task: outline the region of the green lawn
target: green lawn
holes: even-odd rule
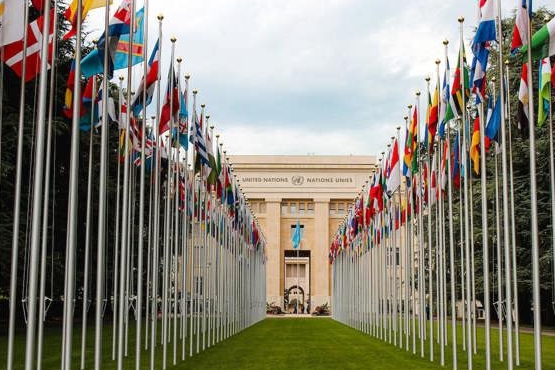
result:
[[[428,359],[428,345],[425,346],[427,358],[421,359],[417,341],[417,355],[360,332],[327,318],[269,318],[215,346],[182,362],[178,361],[178,367],[172,367],[172,358],[171,345],[168,354],[168,368],[189,369],[273,369],[425,369],[441,369],[439,362],[439,349],[436,345],[436,359],[432,364]],[[46,332],[44,369],[59,369],[59,350],[60,332],[59,328],[51,328]],[[533,369],[533,346],[531,334],[521,334],[521,369]],[[543,337],[543,369],[555,369],[555,337]],[[110,360],[111,350],[111,328],[107,326],[104,335],[104,369],[115,369],[115,363]],[[492,330],[493,369],[506,368],[506,364],[498,362],[498,343],[497,330]],[[478,344],[479,352],[474,358],[475,368],[480,369],[485,367],[483,355],[483,329],[479,328]],[[124,365],[125,369],[133,368],[134,353],[133,332],[130,332],[129,356]],[[17,362],[23,361],[24,345],[24,335],[17,335]],[[74,342],[74,368],[79,368],[80,339],[77,335]],[[87,368],[92,368],[92,330],[89,330],[90,337],[87,348]],[[459,349],[459,369],[466,369],[466,354]],[[446,348],[446,368],[451,369],[451,350]],[[161,347],[157,347],[156,369],[161,368]],[[147,370],[149,362],[148,353],[144,353],[142,367]],[[5,365],[5,350],[0,350],[0,368]],[[6,348],[6,336],[0,336],[0,348]]]

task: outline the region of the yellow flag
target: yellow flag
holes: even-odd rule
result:
[[[77,27],[77,14],[78,0],[73,0],[67,9],[64,14],[65,18],[70,22],[72,26],[66,35],[64,35],[64,39],[67,39],[75,35]],[[106,6],[106,0],[82,0],[82,20],[84,20],[89,10]],[[108,1],[112,5],[112,0]]]

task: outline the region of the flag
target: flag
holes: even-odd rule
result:
[[[164,133],[170,129],[169,123],[173,119],[173,124],[177,123],[178,119],[176,116],[179,110],[179,96],[178,85],[173,66],[171,63],[169,73],[164,104],[162,107],[160,116],[159,121],[159,132]]]
[[[518,127],[524,137],[527,132],[529,125],[529,111],[528,76],[528,65],[526,62],[522,67],[522,71],[521,76],[518,97]]]
[[[75,77],[75,59],[73,59],[71,65],[66,84],[66,89],[63,110],[63,112],[66,117],[71,119],[73,115],[73,98],[75,83],[74,85]],[[81,108],[81,112],[83,111]]]
[[[551,95],[550,83],[551,81],[551,71],[550,58],[546,56],[541,62],[539,74],[539,87],[538,110],[538,125],[542,126],[549,115],[549,110]]]
[[[122,35],[130,33],[131,4],[131,0],[123,0],[119,7],[111,19],[108,28],[108,40],[106,40],[104,32],[97,43],[97,50],[94,50],[82,59],[81,64],[82,74],[87,78],[95,74],[104,74],[110,78],[113,76],[115,55],[119,40]],[[104,54],[107,46],[109,58],[108,70],[104,72]]]
[[[220,200],[223,205],[224,201],[224,191],[225,175],[222,166],[220,148],[216,148],[216,159],[217,179],[216,190],[217,198],[220,199]]]
[[[96,100],[95,93],[95,79],[96,78],[92,77],[87,80],[87,83],[83,91],[81,98],[80,126],[81,131],[89,131],[91,128],[91,124],[98,121],[98,113],[96,109],[94,104]]]
[[[208,166],[205,166],[206,176],[208,186],[209,185],[216,185],[217,179],[217,171],[216,160],[213,151],[213,145],[210,133],[207,124],[205,127],[206,147],[206,151],[208,158]]]
[[[464,90],[465,97],[468,97],[469,80],[468,71],[466,65],[466,60],[464,46],[462,46],[460,50],[452,88],[451,95],[449,98],[449,102],[446,113],[445,120],[448,121],[462,114],[463,96],[463,88]],[[462,57],[462,62],[463,66],[461,66],[461,55]],[[461,73],[462,75],[462,82],[461,79]]]
[[[495,106],[488,121],[486,128],[486,136],[491,140],[495,140],[499,143],[499,139],[497,137],[498,131],[501,125],[501,97],[499,94],[496,100]]]
[[[460,144],[459,146],[460,140],[460,132],[458,131],[456,137],[455,135],[455,140],[453,150],[453,155],[452,172],[451,170],[453,183],[456,188],[460,188]]]
[[[146,107],[152,102],[156,83],[158,79],[159,71],[159,64],[160,56],[159,43],[158,39],[149,58],[146,79],[143,77],[131,104],[131,108],[135,116],[139,116],[144,107],[143,106],[143,92],[146,85]]]
[[[400,185],[400,172],[399,153],[398,142],[396,138],[394,141],[393,148],[391,154],[391,159],[389,165],[389,176],[387,179],[387,188],[390,195],[394,193],[398,189]]]
[[[555,54],[555,18],[553,18],[541,28],[532,36],[531,43],[532,55],[533,59],[538,59],[547,57]],[[519,50],[523,53],[527,51],[527,45],[523,45]]]
[[[486,75],[487,61],[489,56],[489,52],[488,48],[484,47],[480,47],[480,49],[475,51],[476,53],[473,59],[472,63],[470,80],[472,81],[472,91],[476,96],[476,104],[479,104],[483,101],[486,88]]]
[[[45,1],[46,0],[31,0],[31,2],[34,8],[38,11],[42,13],[44,9]]]
[[[78,6],[79,0],[73,0],[68,7],[64,13],[64,17],[71,23],[71,28],[62,38],[66,40],[76,35],[78,19]],[[87,15],[90,10],[96,8],[103,7],[107,4],[105,0],[82,0],[81,21],[83,21]],[[34,3],[42,0],[33,0],[33,5]],[[40,8],[39,11],[43,11]]]
[[[300,222],[298,219],[296,225],[292,238],[293,247],[294,249],[298,249],[300,248],[301,238],[301,231]]]
[[[431,195],[430,204],[435,204],[437,199],[438,190],[437,181],[437,153],[434,153],[431,165],[431,182],[430,186],[431,186],[430,192],[431,190]]]
[[[41,59],[41,46],[43,39],[42,29],[45,18],[43,14],[27,26],[28,37],[27,41],[26,60],[26,74],[24,77],[27,82],[36,77],[40,71]],[[22,74],[23,48],[24,44],[23,39],[3,46],[4,52],[2,61],[8,65],[19,77],[23,77]],[[52,61],[52,43],[54,35],[54,31],[53,22],[50,22],[50,26],[48,38],[48,62]],[[51,20],[55,12],[52,8],[50,15]]]
[[[178,79],[179,104],[179,143],[186,151],[188,148],[188,122],[187,99],[188,93],[187,89],[184,91],[181,90],[181,79]]]
[[[516,17],[513,29],[513,33],[511,47],[511,53],[513,54],[517,52],[519,48],[523,46],[527,41],[528,37],[529,25],[529,16],[527,8],[527,0],[521,0],[520,6],[516,9]]]
[[[104,92],[102,88],[102,84],[101,84],[97,94],[97,98],[98,122],[96,126],[98,127],[102,124],[103,112],[103,106]],[[109,120],[113,122],[117,122],[117,119],[115,109],[115,103],[113,98],[110,93],[110,89],[108,89],[107,96],[108,101],[107,102],[107,111]]]
[[[446,142],[443,146],[443,153],[441,167],[441,188],[444,193],[447,189],[448,180],[447,175],[447,157],[449,154],[449,146]]]
[[[436,83],[436,88],[435,88],[430,110],[428,120],[427,130],[428,136],[428,150],[430,153],[432,152],[439,120],[439,94],[440,96],[439,86],[440,82],[439,79]]]
[[[144,39],[144,8],[142,8],[136,12],[135,21],[135,25],[133,34],[132,53],[132,58],[131,65],[135,65],[144,61],[143,57]],[[128,65],[130,45],[130,34],[123,34],[119,39],[116,49],[114,60],[114,69],[116,70],[126,68]]]
[[[480,10],[480,20],[474,37],[473,44],[477,44],[482,43],[496,39],[495,12],[495,0],[480,0],[479,4]]]
[[[439,130],[439,135],[441,139],[445,139],[445,126],[447,121],[446,118],[447,105],[448,106],[450,99],[450,91],[449,82],[450,74],[449,61],[447,58],[446,63],[446,68],[444,72],[443,82],[441,94],[441,102],[440,106],[438,122],[440,123]]]
[[[479,149],[480,141],[480,117],[476,116],[474,123],[474,128],[471,141],[470,150],[470,156],[473,163],[473,167],[476,174],[479,174],[480,168],[480,147]]]
[[[21,0],[0,0],[0,47],[9,44],[22,40],[24,35],[25,23],[23,15],[26,2]]]

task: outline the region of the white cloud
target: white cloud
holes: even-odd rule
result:
[[[184,58],[183,70],[192,73],[191,87],[199,89],[199,102],[205,102],[231,154],[375,154],[384,150],[397,125],[402,124],[408,103],[414,103],[416,90],[426,90],[425,76],[435,74],[435,59],[440,57],[443,76],[444,54],[443,39],[450,39],[449,56],[453,66],[458,50],[459,31],[458,16],[465,16],[464,33],[467,41],[475,27],[477,2],[463,1],[425,0],[402,2],[380,2],[357,0],[187,0],[150,1],[150,41],[156,38],[158,13],[164,13],[163,76],[169,63],[169,36],[177,35],[176,54]],[[90,28],[102,29],[103,12],[95,9],[90,16]],[[514,6],[504,3],[504,15],[510,15]],[[547,0],[537,0],[535,6],[547,5]]]

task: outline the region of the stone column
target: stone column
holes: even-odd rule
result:
[[[315,307],[326,303],[330,304],[330,287],[329,280],[330,278],[328,257],[329,253],[329,206],[330,198],[314,198],[314,239],[313,250],[311,254],[311,280],[312,284],[311,309],[313,311]]]
[[[281,198],[266,198],[266,226],[265,235],[268,243],[267,248],[266,285],[267,303],[275,302],[276,305],[283,306],[283,292],[280,291],[280,279],[281,263],[280,248],[281,206]]]

